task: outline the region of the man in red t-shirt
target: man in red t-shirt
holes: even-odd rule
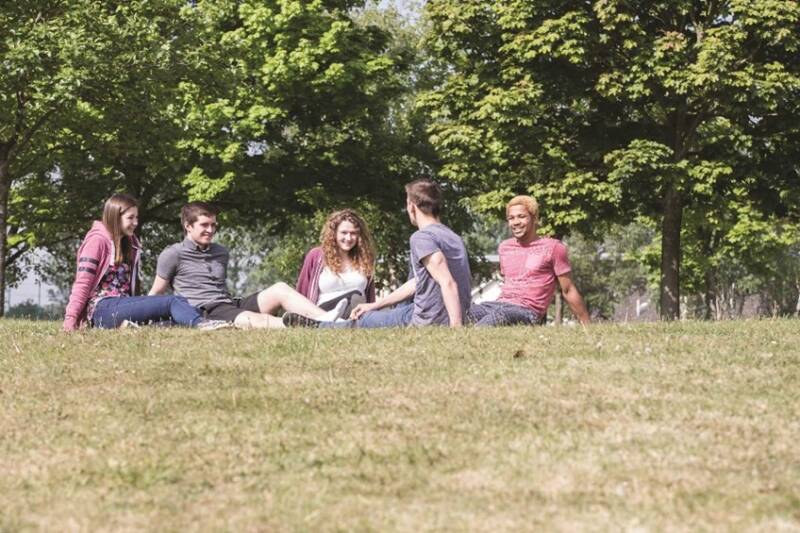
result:
[[[537,235],[538,215],[538,205],[535,199],[529,196],[516,196],[506,205],[506,218],[513,238],[504,241],[499,245],[500,270],[504,280],[500,296],[496,301],[472,305],[467,317],[475,326],[495,326],[519,324],[538,324],[545,316],[556,289],[556,281],[560,286],[564,299],[569,305],[577,319],[583,324],[589,323],[589,316],[583,300],[570,275],[571,269],[566,248],[560,240]]]

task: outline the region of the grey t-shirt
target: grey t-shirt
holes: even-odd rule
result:
[[[171,283],[175,293],[185,297],[192,306],[201,307],[206,304],[221,302],[231,303],[232,299],[227,289],[226,282],[229,253],[225,247],[213,242],[206,250],[199,248],[196,243],[187,237],[182,242],[171,245],[162,251],[158,258],[156,274]]]
[[[449,317],[442,296],[441,289],[422,263],[422,259],[440,250],[445,258],[450,272],[458,287],[462,316],[466,314],[471,298],[471,276],[467,251],[462,239],[448,227],[437,222],[413,233],[410,239],[410,251],[413,273],[416,279],[416,289],[414,297],[414,309],[411,325],[449,325]]]

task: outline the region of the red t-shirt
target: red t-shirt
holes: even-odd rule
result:
[[[498,301],[511,303],[533,309],[538,315],[543,316],[549,306],[554,294],[558,277],[571,271],[567,250],[564,244],[557,239],[542,237],[528,244],[521,244],[514,238],[503,241],[499,246],[500,266],[504,281]]]

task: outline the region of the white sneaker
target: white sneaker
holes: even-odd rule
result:
[[[124,320],[120,323],[119,328],[122,329],[140,329],[141,327],[140,325],[134,322],[128,320]]]
[[[231,328],[234,327],[232,323],[222,320],[203,319],[197,323],[195,327],[200,330],[205,331],[212,331],[214,330]]]
[[[343,317],[345,310],[349,304],[349,300],[346,298],[342,298],[336,305],[333,309],[329,311],[317,318],[318,321],[332,322],[338,319]]]

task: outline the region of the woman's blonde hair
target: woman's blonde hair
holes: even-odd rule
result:
[[[354,225],[359,231],[358,242],[348,253],[354,267],[366,277],[370,277],[374,274],[375,253],[371,235],[364,220],[354,211],[350,209],[343,209],[330,214],[323,226],[320,239],[326,266],[338,274],[342,272],[343,266],[338,251],[338,246],[336,240],[337,229],[342,222],[347,221]]]
[[[102,221],[106,228],[111,234],[115,249],[114,263],[117,265],[124,261],[130,265],[133,265],[134,253],[133,246],[130,239],[123,234],[122,227],[122,215],[128,210],[134,207],[138,208],[138,200],[127,194],[114,194],[105,202],[102,217]]]

